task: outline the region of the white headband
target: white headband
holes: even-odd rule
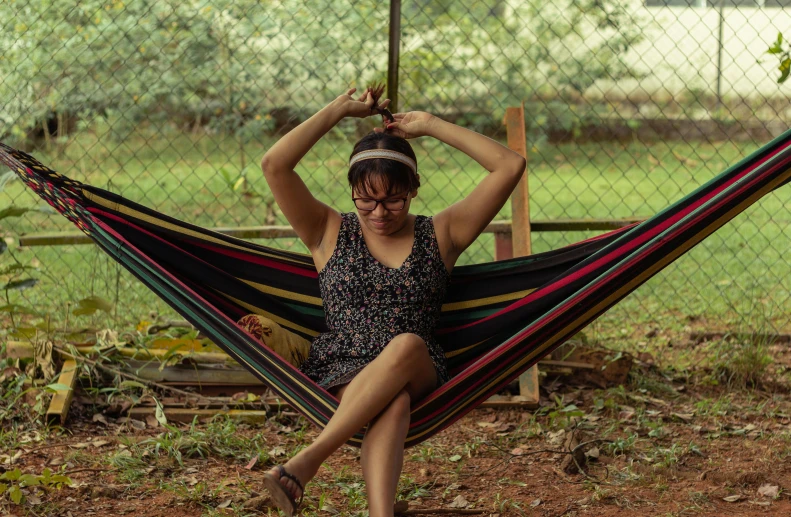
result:
[[[360,161],[377,158],[385,158],[401,162],[409,166],[416,175],[417,166],[414,160],[402,153],[390,150],[380,149],[369,150],[363,151],[355,155],[351,160],[349,164],[350,168],[354,164]]]

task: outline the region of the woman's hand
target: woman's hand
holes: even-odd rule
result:
[[[336,101],[339,105],[344,117],[365,118],[374,115],[379,115],[379,112],[374,108],[375,104],[375,100],[372,95],[371,88],[367,88],[356,100],[351,96],[356,90],[356,88],[351,88],[344,94],[337,97]],[[384,109],[390,103],[390,99],[385,99],[382,103],[377,106]]]
[[[385,124],[385,128],[374,128],[374,131],[378,133],[386,131],[387,133],[407,139],[423,136],[427,136],[430,128],[436,117],[430,113],[419,111],[392,114],[396,122],[390,122]]]

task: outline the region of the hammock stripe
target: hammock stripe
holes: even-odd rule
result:
[[[692,247],[768,193],[791,180],[791,130],[777,138],[650,219],[549,252],[483,264],[455,266],[436,335],[446,354],[452,379],[413,406],[406,447],[413,446],[440,432],[499,390]],[[99,246],[314,424],[323,428],[335,412],[339,401],[234,323],[245,314],[256,313],[270,317],[289,330],[308,339],[326,330],[316,271],[311,256],[267,247],[182,222],[109,192],[62,176],[27,154],[0,143],[0,160],[17,173],[33,190],[91,237]],[[364,428],[346,443],[361,446]]]

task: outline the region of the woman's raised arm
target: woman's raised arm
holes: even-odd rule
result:
[[[314,197],[297,173],[293,170],[299,162],[318,141],[324,135],[341,120],[348,116],[361,118],[379,113],[371,109],[374,105],[374,101],[367,88],[357,101],[352,99],[351,95],[357,89],[353,88],[337,98],[311,117],[289,132],[267,151],[262,159],[261,165],[264,175],[276,202],[286,218],[298,236],[312,252],[319,246],[326,231],[328,221],[334,210]],[[378,107],[385,107],[390,101],[386,100]]]
[[[460,150],[475,160],[490,172],[466,197],[450,206],[435,216],[434,221],[448,235],[453,254],[456,258],[479,236],[504,205],[517,185],[526,168],[526,160],[520,154],[485,136],[433,116],[426,124],[426,134]]]

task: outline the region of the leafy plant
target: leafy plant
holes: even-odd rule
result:
[[[767,51],[768,54],[776,55],[779,60],[778,70],[781,74],[776,81],[780,84],[784,83],[788,78],[791,73],[791,45],[786,41],[784,41],[783,34],[778,31],[777,38]]]
[[[44,468],[42,475],[28,474],[24,474],[17,468],[0,474],[0,496],[6,495],[15,504],[20,505],[25,502],[25,496],[22,491],[23,488],[30,487],[41,487],[47,489],[55,488],[56,489],[62,488],[64,484],[68,485],[72,484],[72,480],[67,476],[60,474],[53,474],[49,468]]]

